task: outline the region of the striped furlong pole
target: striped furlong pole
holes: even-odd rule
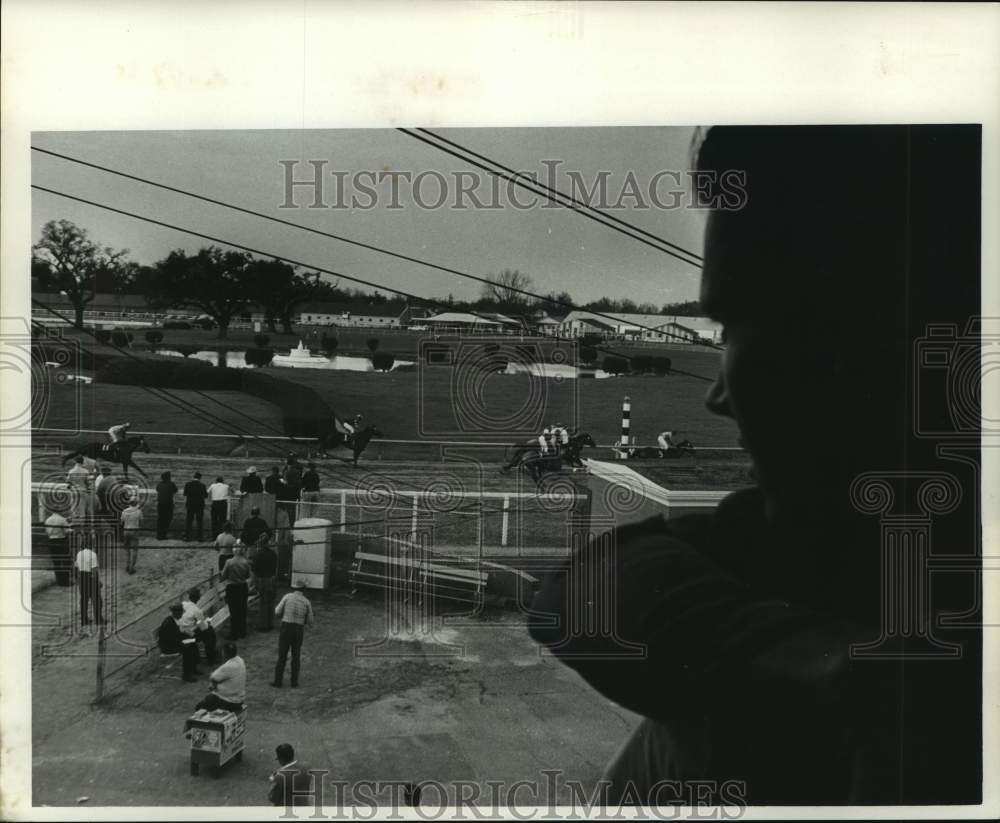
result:
[[[622,405],[622,415],[620,444],[623,448],[617,453],[620,459],[626,458],[628,454],[627,448],[630,444],[630,419],[631,405],[629,396],[625,396]]]

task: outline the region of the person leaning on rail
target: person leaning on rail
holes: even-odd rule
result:
[[[726,327],[719,377],[707,392],[708,409],[734,419],[760,484],[728,495],[712,515],[649,519],[576,549],[563,568],[546,576],[531,607],[530,633],[603,694],[646,718],[605,771],[613,797],[655,802],[661,781],[741,781],[748,804],[978,804],[982,798],[982,635],[976,570],[935,576],[931,587],[921,584],[918,548],[884,540],[882,518],[911,513],[910,530],[921,528],[923,511],[933,511],[934,562],[974,557],[978,534],[978,495],[949,492],[950,484],[975,489],[977,446],[955,459],[938,454],[939,442],[917,430],[918,410],[936,409],[950,401],[942,382],[913,386],[919,341],[930,323],[953,324],[933,340],[945,353],[979,309],[980,128],[973,126],[755,127],[711,129],[699,152],[699,168],[708,180],[734,174],[747,185],[745,201],[711,211],[706,230],[701,296],[703,309]],[[890,580],[905,590],[884,588],[885,563],[905,564]],[[978,444],[977,422],[963,424]],[[895,611],[904,604],[912,631]],[[979,355],[976,336],[965,342]]]

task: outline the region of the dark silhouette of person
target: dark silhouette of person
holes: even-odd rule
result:
[[[980,415],[977,385],[949,394],[947,381],[932,382],[963,344],[978,355],[980,245],[980,130],[977,126],[720,128],[709,131],[698,153],[699,193],[709,207],[701,291],[702,309],[726,326],[720,373],[705,399],[710,411],[735,419],[759,483],[727,496],[713,513],[622,525],[607,539],[591,540],[544,581],[533,603],[530,632],[603,694],[646,718],[605,771],[615,796],[632,780],[643,801],[653,802],[657,779],[742,781],[749,804],[976,804],[982,797],[982,648],[977,505]],[[929,335],[938,359],[919,356]],[[930,575],[930,540],[936,565],[953,573]],[[964,443],[954,455],[939,451],[942,443]],[[608,620],[614,631],[587,631]]]

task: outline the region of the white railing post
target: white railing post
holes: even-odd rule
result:
[[[509,513],[509,495],[505,495],[503,499],[502,510],[501,533],[501,546],[506,548],[508,541]]]
[[[346,504],[346,490],[342,490],[340,496],[340,533],[346,533],[346,523],[347,519],[346,512],[347,511]]]

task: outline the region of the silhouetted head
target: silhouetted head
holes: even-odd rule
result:
[[[725,347],[720,374],[705,399],[710,410],[735,419],[745,448],[753,457],[768,516],[771,520],[834,518],[834,511],[848,509],[851,480],[866,469],[903,469],[913,457],[913,353],[928,321],[963,322],[964,310],[978,306],[978,132],[973,127],[864,127],[743,127],[711,129],[699,151],[698,170],[734,184],[744,174],[745,201],[731,197],[731,210],[716,208],[708,217],[701,294],[704,311],[725,325]]]
[[[275,750],[277,762],[282,765],[287,765],[295,760],[295,751],[291,744],[285,743],[278,745]]]

